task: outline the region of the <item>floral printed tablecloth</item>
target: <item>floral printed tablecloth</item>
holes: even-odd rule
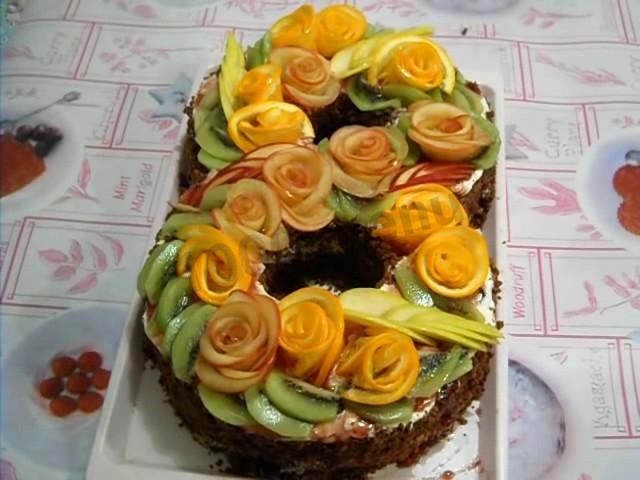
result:
[[[624,0],[354,0],[372,20],[392,26],[432,24],[458,65],[500,71],[504,79],[506,106],[508,264],[502,271],[511,356],[510,443],[510,479],[556,478],[563,480],[631,479],[640,477],[640,284],[640,257],[634,257],[599,233],[582,213],[574,189],[575,168],[590,144],[615,131],[640,124],[640,1]],[[84,158],[66,190],[49,206],[17,221],[0,218],[2,402],[0,479],[5,480],[83,478],[96,420],[59,424],[39,414],[32,372],[46,370],[49,359],[59,352],[78,354],[90,348],[102,352],[107,369],[114,355],[137,272],[154,231],[150,227],[165,198],[160,185],[178,134],[181,111],[205,54],[213,64],[219,60],[227,30],[236,30],[245,43],[255,41],[276,18],[299,4],[297,0],[230,0],[214,3],[204,0],[29,0],[1,54],[0,105],[26,100],[45,104],[72,90],[81,93],[80,99],[61,108],[73,119],[84,144]]]

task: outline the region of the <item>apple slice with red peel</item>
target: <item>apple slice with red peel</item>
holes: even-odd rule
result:
[[[222,169],[198,184],[191,187],[181,194],[179,201],[180,203],[198,207],[200,204],[205,193],[212,188],[220,185],[232,183],[244,178],[257,178],[261,176],[264,162],[272,154],[287,148],[297,147],[300,145],[289,143],[277,143],[264,146],[248,153],[239,160]]]
[[[428,162],[426,163],[421,163],[398,174],[391,183],[390,191],[395,191],[414,186],[426,183],[436,183],[445,186],[450,187],[455,185],[470,178],[475,168],[470,162],[458,163]]]

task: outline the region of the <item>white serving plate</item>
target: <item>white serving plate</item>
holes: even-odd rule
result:
[[[89,463],[87,480],[145,480],[205,480],[237,478],[211,468],[218,459],[193,440],[187,430],[178,426],[179,420],[174,414],[158,384],[158,373],[144,367],[142,315],[144,303],[135,292],[130,304],[129,317],[124,330]],[[458,427],[452,437],[433,449],[417,466],[405,469],[388,467],[376,474],[375,478],[394,480],[417,478],[424,480],[438,480],[445,470],[456,472],[455,480],[506,480],[507,462],[508,363],[505,344],[496,348],[485,394],[479,403],[481,414],[478,422],[470,412],[471,421],[465,426]],[[505,222],[504,147],[498,158],[496,200],[484,230],[498,268],[502,270],[506,269],[505,248]],[[504,139],[502,78],[496,74],[466,71],[465,76],[479,83],[495,112],[495,123]],[[177,175],[181,149],[178,144],[163,191],[167,193],[166,201],[177,198]],[[169,207],[163,205],[156,215],[154,230],[160,229]],[[504,308],[498,302],[498,319],[505,319]],[[481,468],[467,468],[480,457]],[[186,118],[182,124],[182,139],[186,130]]]
[[[609,239],[621,246],[631,253],[640,253],[640,237],[624,229],[618,219],[617,211],[623,200],[614,189],[613,180],[616,171],[626,164],[625,155],[629,150],[640,150],[640,128],[636,127],[618,131],[594,143],[578,164],[576,175],[576,190],[580,207],[593,225]]]
[[[44,159],[46,168],[44,172],[30,183],[22,188],[0,199],[0,211],[5,222],[23,217],[49,206],[53,202],[62,196],[78,174],[83,159],[82,132],[82,127],[76,122],[58,106],[53,106],[47,110],[36,114],[17,125],[28,124],[34,126],[41,123],[58,128],[64,137]],[[21,99],[3,103],[0,118],[10,120],[18,118],[43,106],[42,102]]]

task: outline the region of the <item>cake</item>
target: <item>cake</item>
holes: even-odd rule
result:
[[[481,230],[495,193],[495,165],[501,142],[488,104],[477,85],[463,77],[427,26],[395,31],[372,26],[354,6],[334,5],[317,12],[306,4],[277,21],[257,43],[244,49],[230,34],[221,65],[206,77],[186,110],[188,126],[182,154],[180,196],[165,221],[138,277],[137,289],[144,302],[145,353],[160,371],[160,381],[177,416],[200,444],[227,457],[232,473],[269,478],[363,478],[388,464],[411,465],[449,434],[484,389],[493,347],[502,337],[494,314],[499,282]]]

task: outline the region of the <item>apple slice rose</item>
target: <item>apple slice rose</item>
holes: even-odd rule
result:
[[[492,143],[492,139],[480,128],[476,125],[469,113],[453,105],[440,102],[423,101],[411,105],[411,126],[407,135],[417,144],[428,159],[436,161],[458,162],[471,160],[477,157]]]
[[[263,380],[272,369],[277,351],[280,328],[280,316],[278,307],[275,301],[265,295],[253,295],[240,291],[235,291],[221,307],[212,316],[200,341],[200,352],[195,365],[195,372],[200,381],[210,389],[224,393],[240,393]]]
[[[284,222],[294,228],[301,231],[316,231],[330,223],[334,217],[334,211],[327,207],[325,203],[332,187],[331,167],[325,158],[316,151],[307,147],[296,146],[278,151],[269,156],[266,160],[263,167],[263,176],[267,184],[272,188],[279,198],[282,206],[282,217]]]
[[[270,187],[260,180],[252,179],[242,179],[232,185],[227,194],[226,201],[223,207],[213,211],[214,218],[220,227],[233,238],[242,244],[243,239],[249,239],[263,249],[270,251],[278,251],[288,247],[289,243],[289,237],[287,231],[282,223],[282,215],[279,199]]]
[[[405,158],[408,152],[408,146],[403,136],[395,136],[391,129],[380,127],[348,126],[339,129],[332,135],[329,144],[329,158],[332,164],[333,180],[336,186],[350,194],[363,198],[372,198],[381,193],[387,191],[391,181],[402,167],[401,161]]]
[[[269,57],[270,62],[281,67],[282,71],[281,83],[285,99],[300,106],[308,108],[320,108],[333,103],[340,93],[341,89],[340,81],[331,75],[330,62],[317,53],[298,47],[285,47],[272,50]]]
[[[212,173],[203,181],[191,187],[181,194],[179,201],[180,203],[190,205],[195,207],[199,206],[205,193],[211,189],[221,185],[230,184],[244,178],[257,178],[261,176],[264,162],[267,157],[273,153],[282,149],[290,148],[296,144],[284,143],[277,143],[258,148],[245,155],[238,161],[214,173]]]

